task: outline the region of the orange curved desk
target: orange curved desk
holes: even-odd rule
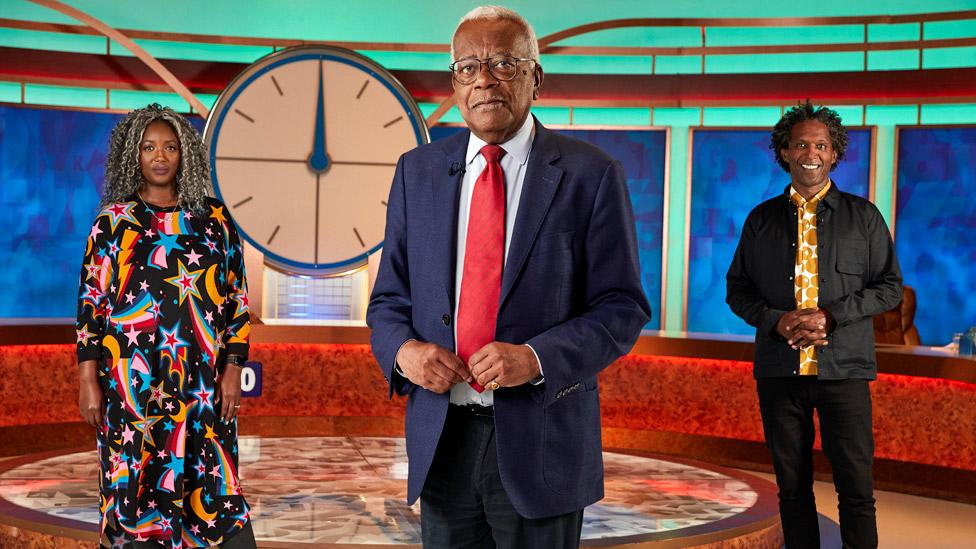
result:
[[[694,458],[732,466],[769,470],[751,367],[752,344],[731,338],[690,334],[675,336],[643,335],[634,350],[600,375],[605,446],[645,450]],[[976,503],[976,361],[921,348],[887,347],[878,350],[880,378],[872,384],[876,445],[876,478],[879,487]],[[253,332],[252,359],[263,363],[263,395],[243,402],[241,428],[243,434],[353,434],[402,435],[404,402],[400,399],[388,400],[384,380],[368,349],[368,329],[344,327],[293,327],[256,325]],[[0,327],[0,456],[92,444],[91,430],[78,421],[76,366],[70,326]],[[823,476],[829,469],[822,455],[817,455],[817,471]]]

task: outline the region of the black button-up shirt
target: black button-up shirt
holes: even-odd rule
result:
[[[829,312],[836,324],[828,335],[829,345],[817,350],[818,379],[875,378],[877,372],[872,317],[893,308],[902,300],[902,281],[889,230],[877,208],[866,199],[839,191],[835,182],[817,208],[819,306]],[[793,282],[797,236],[797,208],[790,202],[788,185],[783,194],[766,201],[752,210],[745,221],[738,246],[727,274],[727,302],[734,313],[756,328],[754,377],[792,377],[798,374],[799,351],[792,349],[776,330],[777,323],[783,314],[797,308]]]

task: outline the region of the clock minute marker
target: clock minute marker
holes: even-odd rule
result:
[[[363,84],[356,96],[356,100],[360,99],[365,90],[371,81],[367,79]]]
[[[255,121],[254,119],[238,109],[234,108],[234,112],[247,120],[252,123],[256,122]]]
[[[388,207],[388,203],[385,201],[380,201],[381,203],[384,207]]]
[[[398,122],[403,119],[402,115],[384,124],[383,128],[387,128]]]
[[[276,226],[266,243],[266,245],[270,245],[274,239],[276,235],[277,235],[280,228],[280,225],[276,225]]]
[[[271,78],[272,81],[279,94],[279,96],[283,96],[284,95],[282,90],[274,75],[272,75]]]
[[[253,196],[250,196],[233,205],[232,207],[236,209],[237,208],[253,199]]]
[[[363,248],[367,247],[357,228],[354,227],[353,230],[359,242]]]

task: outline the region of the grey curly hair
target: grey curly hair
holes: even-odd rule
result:
[[[154,121],[163,120],[172,126],[180,142],[180,165],[176,177],[177,204],[179,208],[199,212],[205,211],[205,197],[213,195],[210,171],[206,148],[199,134],[182,115],[169,108],[153,103],[144,108],[134,110],[127,115],[113,129],[110,140],[110,148],[106,162],[101,207],[124,201],[136,193],[144,182],[139,162],[140,145],[145,128]]]

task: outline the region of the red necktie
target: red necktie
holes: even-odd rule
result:
[[[503,171],[499,161],[506,152],[500,146],[488,144],[480,150],[488,164],[477,179],[473,190],[468,220],[463,271],[457,317],[457,355],[467,364],[472,354],[494,340],[501,286],[501,279],[504,260],[505,232],[505,184]],[[473,380],[470,384],[479,394],[485,389]]]

